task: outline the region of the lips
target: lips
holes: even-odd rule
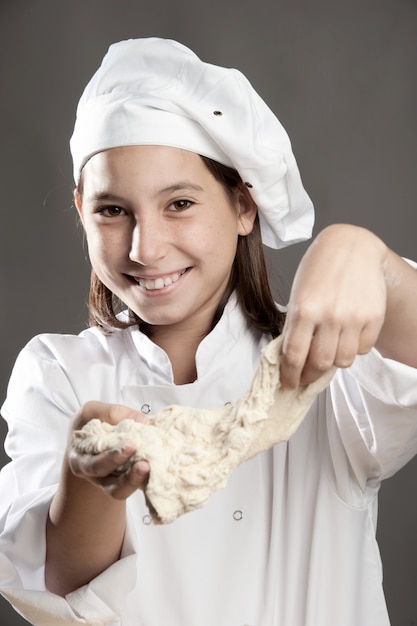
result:
[[[180,272],[175,272],[162,277],[158,277],[154,279],[142,277],[136,277],[134,278],[139,285],[147,290],[159,290],[169,286],[177,282],[182,275],[186,272],[188,268],[186,268]]]

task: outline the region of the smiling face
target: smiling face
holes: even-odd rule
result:
[[[82,197],[76,196],[76,203],[86,234],[91,262],[94,270],[102,282],[144,321],[155,327],[170,327],[204,334],[208,332],[214,315],[228,282],[236,250],[238,235],[247,235],[252,229],[257,209],[246,194],[239,193],[232,199],[223,186],[214,177],[197,154],[183,150],[162,146],[130,146],[104,151],[93,156],[84,167]]]

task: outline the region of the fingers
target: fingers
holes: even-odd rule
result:
[[[148,422],[146,416],[140,412],[125,406],[94,401],[90,401],[83,405],[75,416],[71,425],[67,457],[69,467],[73,474],[92,483],[116,499],[125,499],[138,489],[145,489],[149,476],[149,464],[145,461],[132,462],[132,457],[136,451],[135,445],[128,443],[96,454],[78,453],[72,445],[72,434],[74,430],[80,429],[88,422],[93,419],[97,419],[115,425],[126,419],[131,419],[144,423]]]
[[[306,384],[312,382],[332,366],[347,367],[351,365],[356,355],[367,353],[376,343],[384,323],[387,306],[387,290],[384,275],[386,247],[375,235],[364,229],[350,225],[334,225],[323,230],[308,249],[301,261],[295,275],[288,305],[287,319],[284,328],[284,338],[281,365],[281,384],[294,389],[299,383]]]
[[[148,482],[150,469],[146,461],[129,462],[136,451],[135,446],[131,444],[126,444],[121,447],[110,449],[98,454],[81,454],[70,448],[68,455],[68,462],[71,470],[75,475],[88,481],[99,487],[111,496],[117,499],[125,499],[138,489],[144,490]]]
[[[75,417],[73,423],[73,429],[79,429],[92,419],[100,419],[100,420],[114,425],[119,423],[125,419],[131,419],[145,423],[148,421],[145,415],[139,411],[130,408],[123,405],[106,403],[97,401],[89,401],[83,405]]]
[[[98,454],[79,453],[72,446],[69,451],[69,464],[74,474],[92,479],[100,479],[116,472],[119,467],[125,465],[136,451],[134,446],[129,443],[124,446],[107,450]]]
[[[281,386],[293,389],[300,385],[311,384],[332,367],[345,368],[350,367],[358,354],[367,354],[375,344],[383,321],[376,319],[372,322],[368,322],[362,327],[357,327],[354,322],[347,326],[338,326],[331,323],[311,329],[311,325],[305,325],[302,331],[298,328],[293,332],[284,329],[284,337],[280,368]]]
[[[338,358],[338,335],[334,332],[330,334],[329,330],[316,329],[315,331],[296,336],[284,335],[283,350],[281,358],[280,378],[282,387],[293,389],[300,385],[310,384],[316,380],[332,367],[339,360],[344,363],[348,363],[348,356],[344,354],[342,348]]]
[[[307,323],[292,326],[290,317],[287,317],[286,323],[284,327],[281,359],[280,366],[280,381],[282,387],[293,389],[297,387],[300,381],[301,375],[307,361],[311,346],[312,338],[314,334],[314,324],[306,322]]]
[[[305,359],[293,373],[291,384],[295,386],[299,384],[304,385],[311,384],[319,378],[326,372],[334,366],[344,368],[348,367],[352,364],[355,357],[358,352],[358,335],[353,329],[331,329],[327,328],[317,330],[311,339],[308,353]]]
[[[130,467],[128,471],[122,473],[117,476],[111,475],[105,478],[101,482],[101,486],[106,493],[116,499],[125,499],[137,490],[145,490],[149,477],[150,470],[149,465],[146,461],[138,461]]]

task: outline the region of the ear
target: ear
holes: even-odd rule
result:
[[[73,193],[74,201],[75,206],[79,215],[81,221],[83,224],[83,213],[81,196],[77,188],[76,188]]]
[[[246,187],[242,186],[237,193],[238,224],[238,235],[245,236],[252,232],[253,226],[257,213],[257,207],[250,193]]]

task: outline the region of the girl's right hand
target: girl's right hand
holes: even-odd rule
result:
[[[92,401],[86,403],[75,416],[71,424],[70,437],[67,454],[69,468],[74,475],[88,481],[101,489],[110,496],[118,500],[123,500],[129,497],[136,490],[145,490],[149,477],[149,464],[145,461],[138,461],[132,464],[129,470],[121,473],[117,471],[120,466],[127,462],[136,451],[135,445],[129,443],[97,454],[78,453],[71,444],[73,431],[81,429],[90,419],[99,419],[110,424],[115,425],[125,419],[132,419],[146,424],[147,420],[144,414],[122,405],[111,404],[100,402]]]

